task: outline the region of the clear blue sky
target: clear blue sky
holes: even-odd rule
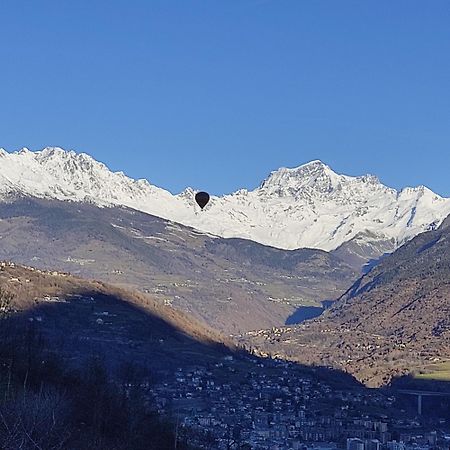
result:
[[[450,195],[450,1],[446,0],[135,0],[0,0],[0,146],[10,151],[26,146],[34,150],[47,146],[59,146],[89,153],[113,168],[177,192],[189,185],[219,194],[243,187],[254,188],[270,171],[282,166],[296,166],[313,159],[321,159],[339,172],[356,175],[374,172],[385,183],[394,187],[424,184],[443,195]]]

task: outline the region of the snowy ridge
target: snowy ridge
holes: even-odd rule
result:
[[[25,149],[11,154],[0,148],[0,200],[6,201],[13,196],[21,195],[52,199],[91,202],[100,206],[123,205],[193,227],[201,231],[224,237],[240,237],[281,248],[291,249],[306,247],[332,250],[356,237],[369,236],[370,241],[394,239],[397,246],[421,232],[437,227],[450,213],[450,199],[442,198],[423,186],[398,191],[385,186],[374,176],[351,177],[337,174],[320,161],[313,161],[293,169],[283,168],[273,172],[257,189],[250,191],[243,189],[229,195],[213,198],[202,213],[194,202],[194,190],[189,188],[177,195],[152,185],[146,180],[134,180],[119,172],[115,173],[88,155],[58,148],[46,148],[35,153]]]

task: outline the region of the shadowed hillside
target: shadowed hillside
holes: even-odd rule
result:
[[[26,268],[3,262],[0,266],[0,417],[0,447],[6,450],[51,449],[80,450],[95,448],[101,450],[130,450],[187,448],[185,443],[187,436],[176,433],[173,425],[159,414],[151,392],[152,386],[162,380],[177,367],[194,363],[198,360],[205,364],[216,361],[231,351],[220,342],[218,335],[200,326],[177,311],[159,306],[146,297],[94,282],[89,282],[59,273],[46,273],[30,268]]]
[[[130,291],[93,281],[88,281],[58,272],[45,272],[32,268],[26,268],[9,263],[2,263],[0,274],[0,284],[2,291],[10,296],[11,300],[8,305],[8,310],[12,312],[19,322],[31,323],[37,330],[43,329],[51,341],[57,342],[73,355],[74,349],[81,356],[97,345],[103,345],[102,353],[111,351],[111,359],[121,360],[123,354],[126,360],[130,353],[135,353],[141,364],[162,365],[173,364],[185,358],[189,360],[196,351],[196,344],[206,345],[211,348],[212,353],[226,354],[226,348],[223,344],[225,338],[216,332],[188,317],[184,313],[167,306],[161,306],[148,295]],[[110,348],[109,341],[114,343],[115,349]],[[208,357],[201,349],[201,357]],[[11,317],[10,322],[17,320]]]

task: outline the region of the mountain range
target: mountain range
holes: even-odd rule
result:
[[[450,201],[423,187],[394,190],[383,185],[374,176],[352,177],[337,174],[318,160],[293,169],[280,169],[274,172],[254,191],[245,190],[213,199],[202,212],[194,201],[195,190],[190,188],[176,196],[143,180],[133,180],[120,173],[114,173],[88,155],[48,148],[38,152],[24,150],[14,153],[0,152],[0,257],[43,268],[55,268],[139,291],[151,296],[158,308],[176,309],[215,329],[232,335],[258,354],[290,359],[303,364],[324,365],[345,370],[367,385],[377,386],[389,383],[393,378],[423,369],[427,364],[450,360],[449,275]],[[302,321],[309,309],[321,310],[332,303],[331,308],[318,318],[299,325],[282,326]]]
[[[450,212],[450,199],[443,198],[423,186],[398,191],[383,185],[376,177],[369,175],[354,177],[336,174],[332,169],[320,161],[313,161],[293,169],[283,168],[274,171],[255,190],[242,189],[229,195],[213,196],[204,211],[200,211],[194,200],[195,189],[189,188],[177,195],[173,195],[168,191],[152,185],[146,180],[134,180],[119,172],[113,173],[104,165],[86,154],[50,147],[36,153],[25,149],[12,153],[0,149],[0,199],[5,201],[18,195],[42,198],[93,203],[102,206],[125,206],[195,228],[201,231],[223,237],[243,238],[282,249],[313,248],[328,251],[337,251],[340,257],[358,266],[391,251],[421,232],[437,228]]]

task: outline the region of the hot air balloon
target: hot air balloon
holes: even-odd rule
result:
[[[198,192],[195,196],[195,200],[202,210],[207,204],[209,202],[210,196],[207,192],[205,192],[201,191],[203,192]]]

